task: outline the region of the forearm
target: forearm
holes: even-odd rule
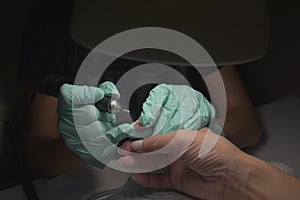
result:
[[[256,159],[255,165],[253,168],[252,172],[249,177],[249,183],[248,181],[247,189],[253,198],[253,199],[276,200],[288,199],[291,200],[296,200],[300,199],[300,182],[297,178],[290,176],[276,168],[272,166],[261,160]]]
[[[223,130],[225,133],[227,138],[231,141],[236,145],[241,148],[255,145],[260,140],[262,133],[262,128],[260,123],[257,117],[254,109],[246,107],[236,107],[227,113],[227,114]]]
[[[300,180],[288,175],[274,167],[263,161],[248,155],[247,155],[237,164],[239,165],[237,169],[230,172],[228,176],[228,180],[225,182],[228,183],[225,192],[225,199],[254,200],[277,200],[288,199],[293,200],[300,199]]]
[[[33,173],[38,176],[56,176],[70,171],[80,167],[84,165],[82,161],[70,150],[66,147],[58,131],[57,101],[57,98],[46,95],[39,93],[38,92],[28,112],[26,122],[26,128],[24,131],[26,132],[23,143],[28,164]]]
[[[69,172],[85,165],[81,159],[65,146],[62,139],[54,139],[56,140],[51,140],[39,143],[35,142],[36,143],[28,143],[26,146],[26,155],[29,166],[32,170],[35,175],[39,176],[43,176],[47,177],[60,175]]]

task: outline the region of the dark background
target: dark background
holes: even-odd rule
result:
[[[300,15],[298,1],[294,0],[276,1],[269,0],[269,8],[271,23],[271,30],[269,51],[265,57],[258,61],[244,65],[238,66],[241,70],[244,81],[252,100],[256,106],[262,105],[288,96],[296,96],[300,97],[300,70],[299,66],[300,52]],[[24,88],[15,82],[16,65],[23,29],[32,4],[33,0],[12,0],[8,1],[1,1],[0,14],[0,84],[0,124],[1,128],[0,133],[0,190],[11,186],[17,184],[13,162],[12,150],[2,129],[5,119],[20,115],[21,108],[24,108],[25,98]]]

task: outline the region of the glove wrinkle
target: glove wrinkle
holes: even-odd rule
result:
[[[201,93],[187,86],[181,85],[171,85],[161,84],[152,89],[143,105],[143,109],[139,119],[139,123],[142,127],[136,125],[136,123],[117,125],[115,114],[105,112],[101,112],[95,107],[95,103],[99,101],[105,96],[111,96],[114,98],[120,98],[120,95],[115,85],[110,82],[104,82],[97,87],[99,88],[87,86],[77,86],[66,84],[61,86],[58,98],[58,106],[57,110],[59,118],[59,122],[58,127],[66,146],[69,148],[87,163],[93,166],[101,168],[105,167],[116,155],[117,148],[120,143],[126,139],[139,139],[149,137],[156,134],[164,134],[184,129],[197,130],[206,126],[215,116],[215,109]]]

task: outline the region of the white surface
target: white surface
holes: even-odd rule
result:
[[[290,97],[258,107],[257,110],[259,116],[262,122],[264,130],[264,135],[262,140],[259,145],[253,148],[245,150],[249,153],[264,160],[269,161],[275,161],[283,163],[292,168],[299,177],[300,173],[300,107],[300,99],[295,97]]]
[[[300,169],[300,155],[299,157],[300,147],[299,143],[300,141],[300,99],[291,97],[256,108],[263,123],[264,129],[264,138],[261,143],[256,147],[246,151],[267,161],[275,161],[283,163],[292,168],[299,177]],[[49,180],[45,180],[41,179],[34,182],[41,200],[81,200],[86,196],[92,193],[110,189],[120,188],[127,180],[130,175],[110,169],[99,170],[91,167],[87,167],[75,172]],[[20,186],[19,186],[0,192],[0,199],[11,200],[20,200],[25,199],[23,192]]]
[[[283,163],[276,161],[269,161],[268,163],[274,166],[288,174],[294,176],[296,176],[296,174],[294,170],[290,167]]]

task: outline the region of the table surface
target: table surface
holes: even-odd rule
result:
[[[253,148],[244,150],[245,151],[262,159],[268,161],[276,161],[281,162],[289,166],[295,171],[297,175],[300,175],[300,148],[299,141],[300,143],[300,99],[295,97],[290,97],[261,106],[257,108],[257,112],[262,122],[264,129],[264,136],[260,144]],[[48,200],[52,199],[59,200],[66,200],[70,199],[75,200],[81,200],[93,193],[111,189],[119,188],[126,182],[130,175],[125,173],[119,172],[109,168],[101,170],[91,167],[86,167],[74,172],[48,180],[44,179],[35,180],[34,184],[41,200]],[[18,200],[26,199],[20,186],[17,186],[0,192],[0,199],[11,200],[19,199]]]
[[[300,99],[295,97],[290,97],[271,103],[270,103],[257,108],[257,112],[260,118],[263,125],[264,132],[263,137],[260,143],[254,147],[250,149],[246,149],[246,152],[251,154],[266,161],[277,161],[285,164],[292,168],[295,172],[299,178],[300,172],[300,155],[299,157],[300,149]]]

